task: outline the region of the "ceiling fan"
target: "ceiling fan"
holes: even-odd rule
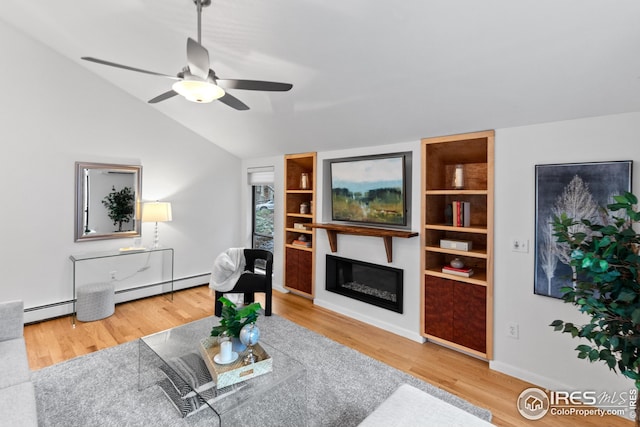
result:
[[[175,76],[160,73],[132,67],[91,57],[82,57],[81,59],[100,64],[153,75],[165,77],[176,80],[171,90],[161,94],[147,102],[152,103],[157,103],[178,95],[182,95],[189,101],[200,103],[208,103],[217,100],[237,110],[246,110],[250,108],[237,98],[228,93],[224,89],[236,89],[266,91],[287,91],[292,88],[292,84],[266,81],[252,80],[220,79],[210,67],[208,50],[201,45],[201,20],[202,8],[210,5],[212,0],[193,0],[197,8],[198,27],[197,42],[189,37],[187,41],[187,65]]]

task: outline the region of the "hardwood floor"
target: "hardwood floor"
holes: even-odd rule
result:
[[[421,344],[314,305],[310,300],[291,294],[274,293],[273,313],[294,322],[450,392],[476,405],[489,409],[493,414],[493,423],[500,426],[519,426],[533,423],[522,418],[516,408],[517,398],[521,391],[533,385],[489,369],[486,362],[431,343]],[[88,323],[78,322],[76,328],[72,328],[70,317],[65,317],[25,326],[25,337],[30,367],[35,370],[69,359],[136,339],[149,334],[213,315],[213,299],[206,285],[174,293],[173,303],[164,295],[117,305],[115,314],[107,319]],[[617,417],[603,417],[553,416],[549,414],[536,423],[542,426],[632,426],[633,422]]]

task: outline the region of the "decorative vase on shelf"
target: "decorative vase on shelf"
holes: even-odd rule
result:
[[[464,189],[464,168],[462,164],[457,164],[454,171],[453,182],[453,188],[456,189]]]
[[[300,183],[300,188],[303,190],[308,190],[310,187],[309,174],[307,173],[303,173],[301,174]]]
[[[464,263],[460,258],[455,258],[450,261],[450,263],[451,267],[461,269],[459,268],[463,268],[465,264]]]

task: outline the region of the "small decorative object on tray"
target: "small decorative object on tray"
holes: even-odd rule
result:
[[[245,325],[241,330],[239,339],[242,343],[247,346],[247,354],[244,359],[245,365],[255,363],[256,359],[253,353],[253,346],[257,344],[259,340],[260,335],[260,331],[258,327],[253,323]]]
[[[234,362],[223,364],[216,363],[215,359],[221,350],[217,338],[213,337],[207,337],[200,341],[199,349],[205,363],[218,389],[250,379],[267,373],[272,372],[272,359],[259,343],[253,345],[251,350],[254,358],[254,363],[245,364],[244,360],[249,351],[248,349],[240,353]]]
[[[442,272],[444,273],[465,277],[471,277],[474,273],[473,269],[469,268],[457,268],[449,266],[443,266],[442,268]]]
[[[220,352],[214,356],[214,361],[219,364],[224,365],[234,362],[238,357],[238,353],[233,351],[232,346],[231,340],[227,337],[222,338],[218,337],[218,341]]]

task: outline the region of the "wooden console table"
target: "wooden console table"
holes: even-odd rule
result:
[[[388,262],[392,262],[392,237],[407,238],[416,237],[420,233],[411,231],[360,226],[325,223],[307,223],[305,227],[325,229],[326,231],[332,253],[337,251],[337,234],[344,234],[379,237],[383,238]]]

